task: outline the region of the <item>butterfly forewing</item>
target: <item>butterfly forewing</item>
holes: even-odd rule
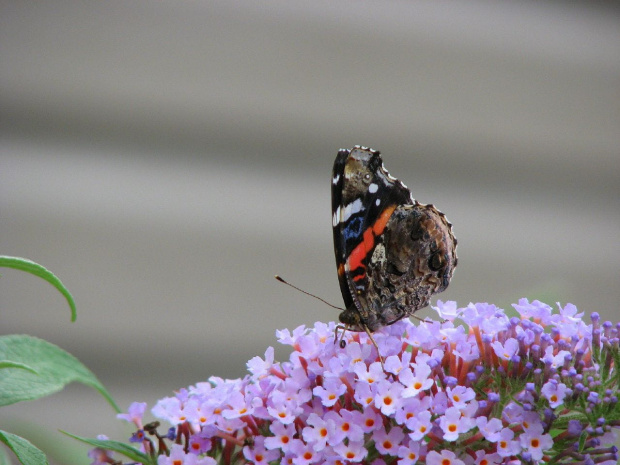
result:
[[[380,152],[361,147],[356,147],[351,150],[340,150],[334,164],[332,183],[332,197],[334,245],[341,289],[347,309],[354,303],[359,307],[354,296],[368,287],[367,265],[377,245],[381,243],[383,233],[391,214],[398,205],[413,203],[410,193],[404,185],[390,176],[383,166]]]

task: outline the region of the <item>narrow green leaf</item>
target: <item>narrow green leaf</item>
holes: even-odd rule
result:
[[[13,434],[0,430],[0,441],[7,445],[13,452],[23,465],[45,465],[49,463],[42,451],[37,448],[25,439]]]
[[[7,368],[15,368],[24,369],[29,371],[35,374],[38,374],[36,370],[25,364],[11,361],[7,360],[0,360],[0,369]]]
[[[136,462],[148,465],[154,465],[157,461],[151,458],[150,456],[134,448],[127,444],[121,442],[110,440],[101,440],[81,437],[61,430],[66,435],[95,447],[110,451],[117,452]]]
[[[66,298],[71,310],[71,321],[75,321],[77,316],[76,308],[74,300],[71,294],[59,279],[50,271],[41,265],[25,258],[6,256],[0,256],[0,267],[6,267],[21,270],[32,274],[45,280],[51,284]]]
[[[116,411],[121,412],[110,395],[94,374],[73,356],[57,346],[41,339],[25,335],[6,335],[0,337],[0,360],[24,365],[30,367],[36,374],[21,368],[7,368],[0,370],[0,406],[9,405],[17,402],[37,399],[59,391],[72,382],[80,382],[97,390],[110,404]]]
[[[587,432],[585,430],[580,436],[579,441],[578,452],[582,452],[584,450],[586,441],[588,436]]]

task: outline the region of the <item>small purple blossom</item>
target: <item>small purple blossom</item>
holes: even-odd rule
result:
[[[499,433],[499,437],[497,441],[497,454],[504,458],[513,456],[521,452],[521,448],[518,441],[514,440],[515,434],[511,429],[507,428],[503,428]]]
[[[255,440],[253,447],[247,446],[243,447],[243,454],[245,459],[256,465],[267,465],[280,457],[280,451],[276,450],[267,450],[264,446],[265,437],[258,436]]]
[[[489,419],[483,416],[479,416],[475,420],[480,432],[484,437],[488,441],[492,443],[498,442],[500,438],[500,433],[503,428],[503,422],[497,418],[493,418]]]
[[[405,389],[403,385],[399,383],[391,383],[387,381],[380,381],[377,385],[374,404],[385,416],[392,416],[400,405]]]
[[[293,438],[296,433],[295,429],[293,425],[287,425],[276,421],[271,424],[269,428],[273,436],[265,437],[265,447],[268,449],[280,449],[286,453],[290,448]]]
[[[171,447],[170,456],[162,455],[158,456],[157,465],[216,465],[217,463],[213,458],[208,456],[202,457],[192,454],[187,454],[181,445],[175,444]]]
[[[138,429],[142,429],[142,419],[148,403],[140,402],[133,402],[128,409],[128,413],[124,414],[117,414],[117,418],[125,420],[133,423]]]
[[[321,399],[322,403],[325,407],[331,407],[337,402],[339,397],[346,391],[346,385],[342,383],[339,379],[335,378],[327,378],[322,386],[318,386],[313,389],[313,394]]]
[[[428,453],[426,457],[426,463],[429,465],[466,465],[462,460],[458,459],[455,453],[449,450],[442,450],[439,452],[433,450]]]
[[[341,459],[339,460],[345,460],[351,462],[360,462],[368,455],[368,451],[365,447],[364,442],[355,442],[352,441],[348,442],[342,442],[335,446],[333,450]]]
[[[91,465],[105,465],[113,463],[116,461],[111,452],[101,448],[93,448],[88,453],[88,457],[92,459]],[[105,441],[109,439],[106,435],[98,435],[97,438],[98,440]]]
[[[554,380],[551,380],[542,386],[541,392],[544,397],[548,400],[550,407],[555,408],[562,405],[563,401],[569,390],[564,383],[558,383]]]
[[[274,361],[274,348],[269,346],[265,353],[265,358],[255,357],[248,361],[247,364],[248,369],[256,378],[267,376],[269,373]]]
[[[420,458],[422,447],[421,443],[418,441],[405,441],[403,445],[399,446],[398,451],[398,457],[401,459],[398,461],[398,465],[413,465],[417,463],[419,458]]]
[[[503,343],[499,341],[494,341],[491,345],[493,348],[495,354],[500,360],[510,361],[512,357],[516,354],[519,349],[519,342],[513,338],[509,338]]]
[[[373,433],[372,438],[379,453],[386,455],[390,455],[394,456],[398,455],[398,449],[403,440],[405,435],[401,428],[395,426],[390,429],[389,433],[384,429],[378,429]]]
[[[543,434],[543,430],[542,425],[536,424],[525,430],[523,434],[520,435],[519,439],[523,450],[528,452],[533,460],[539,461],[542,460],[544,451],[550,449],[553,445],[553,440],[549,434]]]
[[[446,410],[444,415],[440,418],[439,425],[443,432],[443,439],[450,442],[456,441],[460,435],[465,433],[475,426],[475,420],[462,415],[462,413],[457,407],[451,407]]]
[[[457,303],[453,301],[443,302],[441,300],[437,300],[437,305],[431,307],[436,311],[441,319],[449,321],[452,321],[458,317],[462,310],[457,308]]]
[[[131,441],[158,460],[158,465],[266,464],[281,463],[294,465],[359,463],[366,465],[499,465],[557,463],[617,463],[618,450],[610,446],[620,425],[618,376],[614,362],[620,358],[618,327],[595,316],[588,325],[574,306],[568,304],[555,310],[542,302],[522,299],[514,306],[520,316],[510,318],[494,304],[480,303],[458,308],[455,302],[437,302],[437,309],[444,322],[401,320],[373,334],[380,353],[364,333],[346,332],[344,348],[335,342],[335,324],[316,323],[313,328],[300,327],[275,333],[280,343],[293,347],[288,361],[276,361],[273,348],[247,362],[248,374],[244,378],[229,380],[213,377],[157,402],[150,413],[171,426],[166,435],[157,433],[158,422],[142,425],[146,404],[134,403],[120,418],[137,426]],[[90,452],[94,465],[110,464],[113,458],[102,448]]]

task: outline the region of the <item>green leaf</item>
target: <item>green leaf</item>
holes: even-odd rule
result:
[[[583,431],[581,435],[580,436],[579,441],[578,452],[580,452],[584,451],[586,442],[588,437],[588,435],[586,431]]]
[[[152,465],[156,464],[156,459],[154,459],[150,456],[134,448],[127,444],[121,442],[110,440],[101,440],[81,437],[61,430],[61,432],[73,438],[95,447],[110,451],[117,452],[136,462],[148,465]]]
[[[27,465],[41,465],[48,464],[48,461],[42,451],[37,448],[25,439],[13,434],[0,430],[0,441],[7,445],[17,457],[22,464]]]
[[[9,405],[21,401],[37,399],[59,391],[72,382],[80,382],[97,390],[110,404],[116,411],[121,412],[110,395],[94,374],[73,356],[57,346],[38,338],[25,335],[6,335],[0,337],[0,360],[27,366],[36,372],[36,374],[22,368],[7,368],[0,370],[0,406]]]
[[[71,321],[76,321],[77,314],[74,300],[71,294],[63,284],[53,273],[42,266],[30,260],[24,258],[7,256],[0,256],[0,267],[6,267],[21,270],[30,273],[43,279],[51,284],[66,298],[71,310]]]
[[[0,360],[0,369],[5,368],[18,368],[27,370],[35,374],[38,374],[36,370],[27,365],[22,363],[14,362],[7,360]]]

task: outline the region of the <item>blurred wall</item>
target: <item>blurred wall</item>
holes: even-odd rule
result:
[[[0,253],[28,257],[55,271],[75,296],[79,314],[72,326],[64,299],[47,284],[18,272],[3,271],[0,287],[2,333],[34,333],[69,350],[94,370],[125,409],[131,400],[151,401],[211,376],[238,377],[245,373],[245,362],[275,343],[274,330],[338,318],[337,312],[274,281],[275,272],[338,305],[341,301],[333,256],[329,183],[336,150],[361,143],[382,151],[387,169],[407,184],[418,201],[436,204],[452,220],[459,243],[459,267],[442,300],[493,302],[506,308],[521,297],[574,303],[582,310],[618,320],[620,245],[620,12],[604,3],[440,2],[265,1],[259,2],[1,2],[0,19]],[[20,417],[87,436],[104,433],[121,439],[126,434],[102,400],[85,387],[76,386],[49,399],[0,411],[0,423]]]

